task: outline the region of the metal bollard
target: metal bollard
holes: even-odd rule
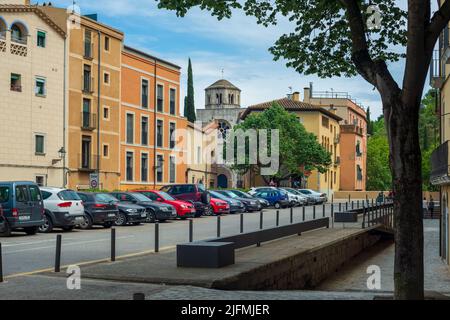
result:
[[[61,258],[61,253],[62,237],[61,235],[57,235],[56,240],[56,244],[55,261],[54,273],[58,273],[60,272]]]
[[[316,218],[316,205],[314,205],[313,208],[313,220],[317,219]]]
[[[279,224],[279,210],[277,210],[276,213],[276,225],[278,228]]]
[[[339,212],[342,212],[342,203],[339,203]]]
[[[244,231],[244,215],[242,214],[240,214],[240,233],[243,233]]]
[[[332,203],[334,203],[334,194],[332,194],[331,204]]]
[[[346,211],[348,211],[348,204],[350,203],[346,202]]]
[[[331,204],[331,220],[332,228],[334,228],[334,204]]]
[[[0,282],[1,284],[4,280],[3,275],[3,269],[2,254],[2,245],[0,242]]]
[[[157,222],[155,222],[155,246],[154,251],[155,253],[159,252],[159,223]]]
[[[349,193],[348,200],[349,204],[351,201],[351,195]]]
[[[357,200],[357,209],[359,209],[360,203],[359,205],[359,200]]]
[[[111,230],[111,260],[113,263],[116,259],[116,230],[117,229],[113,228]]]
[[[353,211],[354,207],[354,201],[351,201],[351,208]]]
[[[189,221],[189,242],[193,242],[193,221],[191,218]]]
[[[326,204],[323,204],[323,216],[325,219],[326,215]]]
[[[261,211],[260,214],[260,229],[263,229],[263,211]]]
[[[218,239],[221,235],[221,217],[219,214],[217,217],[217,237]]]
[[[305,221],[305,205],[303,205],[302,212],[302,221]]]
[[[293,209],[291,206],[290,213],[290,222],[292,225],[293,221]]]

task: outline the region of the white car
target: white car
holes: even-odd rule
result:
[[[291,203],[291,205],[303,205],[307,204],[307,198],[299,193],[298,194],[296,190],[289,188],[279,188],[287,192],[289,200]]]
[[[268,186],[264,186],[266,187],[252,187],[248,192],[248,194],[253,195],[259,192],[265,191],[278,190],[277,188]]]
[[[84,222],[85,216],[84,206],[82,200],[75,191],[67,189],[47,187],[42,187],[40,188],[43,198],[45,213],[45,218],[44,216],[45,223],[39,229],[40,232],[47,233],[52,231],[54,227],[59,227],[66,231],[70,231],[77,225]]]

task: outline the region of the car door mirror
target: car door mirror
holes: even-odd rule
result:
[[[156,201],[161,202],[163,202],[163,199],[159,197],[156,199]]]

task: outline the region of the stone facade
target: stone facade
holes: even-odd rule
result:
[[[58,151],[65,145],[64,136],[64,83],[65,65],[64,60],[65,32],[51,23],[39,9],[25,6],[17,6],[1,5],[0,10],[0,49],[0,63],[2,67],[0,74],[0,112],[3,120],[0,129],[0,180],[24,180],[35,181],[42,185],[57,186],[63,186],[64,180],[63,162]],[[36,148],[37,138],[40,146],[43,138],[43,148]],[[44,84],[42,89],[38,90],[37,81]],[[41,36],[38,46],[38,32]],[[45,34],[44,44],[41,42]]]

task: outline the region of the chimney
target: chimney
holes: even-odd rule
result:
[[[311,102],[310,101],[311,95],[311,91],[310,87],[305,87],[304,90],[304,99],[303,101],[307,103]]]
[[[292,100],[298,102],[300,101],[300,93],[298,92],[294,92],[292,95]]]

